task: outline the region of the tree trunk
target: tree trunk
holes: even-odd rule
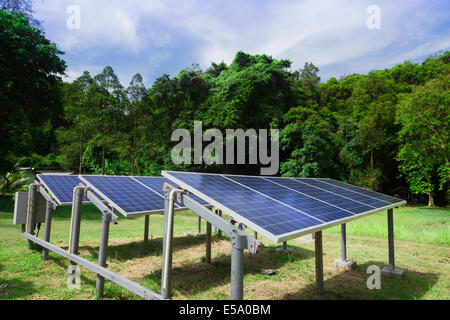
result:
[[[137,120],[137,116],[135,115],[133,138],[133,145],[132,158],[132,162],[131,164],[132,170],[131,174],[134,175],[134,171],[135,161],[136,163],[135,158],[136,140],[136,134]]]
[[[137,159],[135,159],[135,163],[138,175],[140,175],[140,172],[139,167],[137,161]]]
[[[431,191],[428,195],[429,195],[429,200],[428,205],[429,207],[433,207],[435,206],[433,196]]]
[[[101,171],[101,175],[104,175],[105,157],[105,142],[104,140],[106,136],[106,129],[104,129],[104,134],[102,146],[102,160]]]
[[[83,130],[81,133],[80,149],[79,166],[79,174],[82,174],[82,166],[83,150],[83,141],[84,137],[83,134]]]
[[[433,207],[435,206],[433,196],[432,190],[428,193],[429,199],[428,205],[429,207]],[[427,177],[427,181],[431,186],[431,178]]]
[[[104,171],[105,159],[105,146],[103,142],[102,151],[102,160],[101,171],[101,175],[104,175]]]
[[[373,177],[374,167],[374,162],[373,147],[371,147],[370,161],[371,173]]]

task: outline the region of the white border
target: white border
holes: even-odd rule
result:
[[[114,175],[116,176],[98,175],[78,175],[79,179],[83,181],[84,183],[107,201],[109,205],[113,207],[126,218],[133,216],[134,216],[158,213],[164,212],[164,208],[160,209],[151,210],[145,211],[126,212],[118,205],[108,197],[100,191],[85,179],[84,180],[83,176],[94,176],[109,177],[132,178],[131,176],[120,176]],[[154,177],[157,178],[161,178],[159,177]]]
[[[48,173],[50,174],[37,174],[36,177],[39,181],[44,187],[51,195],[51,197],[58,205],[59,206],[68,206],[72,205],[72,202],[61,202],[60,200],[52,190],[40,177],[41,176],[66,176],[77,177],[79,180],[79,177],[75,175],[65,174],[54,174]],[[92,204],[92,202],[90,201],[83,201],[83,204]],[[82,182],[84,181],[79,181]]]
[[[320,182],[323,182],[330,185],[346,190],[352,192],[357,193],[364,196],[381,201],[385,202],[389,204],[391,203],[388,201],[376,198],[374,196],[370,196],[357,191],[352,190],[341,186],[339,186],[323,180],[317,180],[320,179],[324,179],[345,183],[338,180],[333,179],[329,178],[318,178],[314,180],[316,180]],[[359,189],[372,192],[380,195],[394,199],[399,199],[385,194],[370,190],[365,189],[358,186],[346,183],[344,184],[347,184],[358,189]]]

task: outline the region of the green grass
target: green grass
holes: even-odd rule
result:
[[[346,272],[333,268],[333,259],[340,257],[340,226],[324,230],[324,261],[325,295],[318,296],[315,290],[314,245],[293,240],[287,243],[294,252],[287,254],[274,250],[279,246],[263,238],[264,245],[256,255],[245,253],[244,299],[450,299],[450,210],[445,208],[433,209],[422,207],[402,207],[394,210],[396,261],[397,267],[405,269],[405,275],[401,280],[382,278],[382,290],[369,290],[366,286],[368,266],[375,264],[381,268],[387,265],[387,219],[384,211],[347,224],[348,258],[357,261],[358,266],[354,271]],[[51,252],[47,261],[42,261],[40,250],[27,250],[26,240],[20,235],[20,226],[12,226],[12,202],[1,201],[0,206],[0,284],[8,284],[6,288],[0,290],[0,299],[95,299],[95,274],[81,266],[81,289],[69,291],[66,286],[68,261]],[[175,232],[172,283],[174,299],[228,299],[230,287],[230,243],[227,237],[213,236],[212,252],[213,264],[204,264],[205,237],[185,237],[183,233],[197,231],[197,216],[189,211],[176,212],[174,228]],[[111,226],[108,253],[108,268],[159,293],[160,288],[161,258],[163,223],[163,214],[157,214],[150,217],[150,239],[148,243],[143,243],[144,218],[119,219],[118,224]],[[84,206],[82,216],[80,247],[80,255],[92,261],[96,261],[101,227],[100,213],[94,206]],[[70,222],[70,207],[63,207],[54,212],[52,227],[51,242],[63,248],[67,248]],[[106,280],[105,299],[137,299],[141,298]],[[261,269],[277,270],[277,274],[270,276],[259,273]]]
[[[395,228],[394,232],[396,240],[400,240],[430,244],[450,246],[450,210],[443,208],[413,207],[403,207],[398,210],[394,210],[394,218]],[[358,220],[354,222],[349,223],[346,229],[349,234],[360,236],[387,239],[387,217],[385,212],[380,212]],[[326,230],[326,232],[336,233],[340,233],[340,225]]]

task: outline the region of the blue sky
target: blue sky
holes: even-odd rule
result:
[[[407,60],[419,62],[431,54],[450,49],[450,1],[410,0],[385,1],[371,0],[324,1],[264,0],[201,0],[125,0],[34,0],[35,17],[42,21],[46,36],[65,52],[64,59],[68,65],[66,81],[75,80],[85,69],[95,75],[107,65],[113,66],[123,85],[127,86],[135,73],[141,73],[147,86],[151,86],[154,80],[163,74],[173,75],[197,62],[203,70],[213,62],[225,62],[229,65],[238,50],[253,54],[267,54],[278,59],[288,59],[293,62],[292,69],[300,69],[307,60],[319,67],[322,80],[354,73],[366,73],[372,70],[387,68]],[[380,8],[380,29],[369,29],[366,22],[370,17],[366,10],[371,4]],[[72,15],[66,11],[71,4],[80,8],[80,29],[69,29],[66,22]]]

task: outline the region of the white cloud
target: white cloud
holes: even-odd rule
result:
[[[206,67],[213,61],[230,63],[238,49],[254,54],[263,53],[279,58],[285,58],[294,62],[293,68],[300,68],[306,60],[322,67],[353,62],[357,65],[373,68],[384,68],[388,62],[401,62],[405,59],[413,59],[448,47],[450,40],[449,28],[436,35],[435,28],[448,20],[448,9],[441,8],[445,1],[431,4],[427,0],[404,1],[372,1],[316,0],[297,1],[291,0],[263,1],[173,0],[152,0],[148,1],[134,0],[121,1],[117,0],[74,0],[70,3],[81,7],[82,30],[69,30],[65,27],[67,18],[66,9],[69,3],[63,0],[35,2],[35,10],[39,19],[43,19],[48,35],[66,51],[84,54],[80,65],[99,57],[121,52],[140,59],[147,54],[157,58],[151,63],[176,64],[186,56]],[[366,10],[371,3],[381,7],[381,30],[369,30],[366,26],[367,15]],[[128,61],[121,60],[120,64],[127,65]],[[143,61],[144,67],[148,61]]]

